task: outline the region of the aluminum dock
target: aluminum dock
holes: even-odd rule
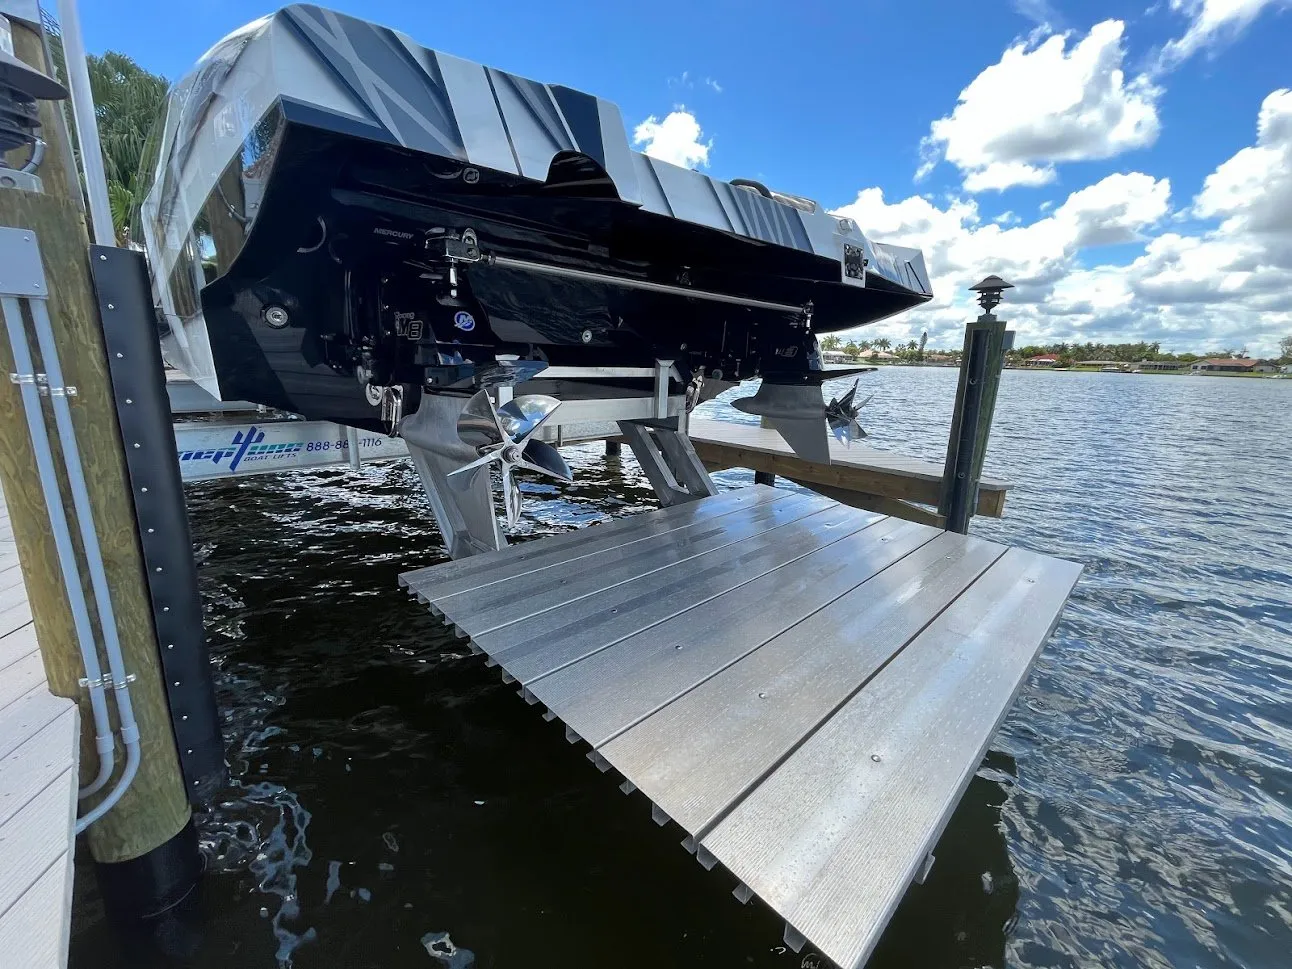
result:
[[[404,574],[400,580],[519,686],[522,697],[563,721],[570,742],[587,741],[595,765],[622,773],[624,792],[643,791],[658,823],[676,822],[685,832],[684,844],[707,869],[720,864],[734,876],[737,899],[760,898],[786,920],[786,941],[796,950],[807,942],[843,968],[863,965],[908,886],[928,872],[934,846],[1055,624],[1081,569],[1072,563],[856,508],[819,496],[754,486]]]
[[[66,965],[70,921],[80,736],[77,708],[73,700],[53,696],[48,689],[6,504],[0,493],[0,950],[5,965],[18,969],[52,969]]]

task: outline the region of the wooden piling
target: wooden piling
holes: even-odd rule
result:
[[[45,132],[51,146],[39,173],[46,189],[42,195],[9,188],[0,190],[0,226],[33,230],[42,253],[48,289],[48,307],[66,383],[78,391],[69,401],[127,670],[137,676],[129,689],[141,736],[141,760],[137,776],[115,807],[86,831],[91,854],[98,863],[118,864],[138,859],[186,831],[191,814],[180,771],[159,664],[132,503],[126,476],[99,319],[87,263],[88,238],[78,182],[68,182],[56,132]],[[15,369],[8,339],[0,338],[0,472],[50,691],[76,700],[82,709],[82,782],[93,778],[99,764],[93,741],[94,727],[86,692],[77,682],[85,675],[62,580],[18,387],[6,378]],[[23,61],[45,68],[38,33],[14,21],[15,51]],[[81,803],[83,813],[113,789],[125,761],[124,748],[117,743],[115,776],[102,793]],[[60,455],[56,455],[65,509],[73,508]],[[56,127],[58,106],[42,103],[41,116]],[[46,415],[52,441],[56,441],[52,420]]]

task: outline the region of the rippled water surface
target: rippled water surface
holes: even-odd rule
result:
[[[814,963],[781,947],[782,923],[762,904],[738,905],[729,875],[704,871],[678,844],[679,832],[650,823],[647,801],[618,794],[613,775],[600,775],[554,723],[546,723],[396,586],[398,573],[442,560],[445,552],[409,467],[403,462],[350,471],[308,472],[191,487],[188,494],[233,784],[199,824],[211,871],[184,910],[145,939],[121,939],[104,922],[89,868],[79,869],[71,964],[78,969],[125,966],[266,967],[796,967]],[[928,883],[912,888],[870,964],[875,967],[1086,966],[1290,966],[1292,949],[1292,381],[1006,372],[986,470],[1016,483],[1003,521],[975,519],[974,533],[1081,561],[1086,570],[1048,647],[942,839]],[[863,414],[873,445],[941,460],[956,376],[952,370],[887,368],[862,379],[877,396]],[[607,459],[592,445],[567,450],[579,482],[564,490],[528,484],[524,533],[542,534],[654,506],[649,488],[630,458]],[[745,418],[719,400],[706,416]],[[748,484],[747,473],[728,472],[723,486]]]

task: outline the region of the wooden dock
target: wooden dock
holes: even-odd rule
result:
[[[918,507],[924,505],[937,506],[943,484],[943,466],[859,443],[849,445],[830,439],[830,465],[806,461],[796,455],[777,431],[757,425],[723,421],[694,419],[689,422],[689,435],[697,454],[711,471],[737,467],[780,476],[844,503],[936,526],[943,524],[935,510]],[[1001,518],[1010,483],[984,477],[980,483],[977,514]]]
[[[905,891],[926,872],[934,846],[1055,623],[1081,569],[1075,564],[843,505],[827,498],[757,486],[408,573],[400,581],[519,684],[521,695],[565,723],[568,740],[588,742],[594,764],[623,774],[623,790],[647,795],[657,823],[675,821],[685,833],[684,844],[707,869],[721,863],[733,876],[738,900],[757,895],[786,920],[786,941],[797,950],[806,940],[843,968],[864,964]]]
[[[66,965],[70,920],[79,752],[79,721],[75,703],[49,693],[5,501],[0,493],[0,952],[5,966],[15,969],[52,969]]]

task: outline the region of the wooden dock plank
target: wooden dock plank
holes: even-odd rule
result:
[[[49,694],[15,545],[11,540],[0,541],[0,954],[0,962],[16,969],[62,969],[66,964],[71,909],[72,865],[77,798],[80,729],[78,711],[72,700]],[[0,494],[0,516],[8,514]]]
[[[781,501],[764,503],[648,540],[641,551],[620,558],[614,549],[598,555],[574,559],[568,567],[522,576],[506,586],[506,595],[499,595],[495,586],[486,587],[478,593],[463,593],[435,606],[455,623],[462,616],[469,616],[474,629],[482,634],[660,570],[680,565],[706,553],[749,539],[762,540],[770,529],[788,524],[833,506],[828,500],[806,495],[796,495]],[[611,560],[602,564],[602,555]]]
[[[594,652],[715,598],[878,520],[854,511],[828,508],[768,531],[755,539],[723,547],[667,570],[658,570],[625,585],[610,588],[521,624],[519,628],[507,627],[472,637],[474,642],[526,686]]]
[[[1079,572],[1079,566],[1012,548],[879,674],[705,837],[702,845],[834,961],[847,968],[861,965],[940,833],[1032,665],[1040,642],[1048,635]]]
[[[826,718],[1004,552],[1004,547],[980,540],[962,541],[942,534],[885,569],[824,602],[803,621],[770,628],[769,640],[719,677],[711,679],[600,748],[601,754],[692,835],[705,834],[730,805],[750,790]],[[824,599],[833,589],[806,590]],[[802,594],[798,588],[787,590],[790,602]]]
[[[850,492],[930,505],[938,504],[942,485],[943,466],[938,464],[856,443],[849,446],[831,438],[829,442],[831,464],[820,464],[800,459],[775,430],[754,424],[699,419],[689,421],[688,432],[697,454],[705,464],[715,468],[742,467],[774,474],[811,486],[818,484]],[[985,477],[980,482],[978,514],[999,517],[1003,514],[1005,494],[1013,486],[1001,480]]]
[[[71,853],[67,851],[62,858],[56,859],[31,887],[0,918],[0,952],[10,953],[17,962],[5,964],[17,969],[62,969],[66,964],[70,924],[53,917],[50,913],[70,911],[72,883]]]
[[[798,558],[712,603],[709,608],[684,614],[628,638],[529,686],[540,700],[559,711],[563,720],[590,743],[598,747],[714,676],[779,633],[805,618],[822,605],[820,597],[838,589],[827,582],[831,574],[854,586],[886,568],[937,535],[931,528],[886,518],[814,553]],[[824,587],[812,588],[818,580]]]
[[[12,750],[0,761],[0,771],[4,776],[0,783],[0,836],[3,836],[4,827],[22,808],[67,770],[66,756],[69,744],[75,742],[76,716],[75,707],[65,705],[59,715],[33,732],[27,739]]]
[[[30,653],[0,672],[0,710],[12,703],[37,686],[45,683],[46,677],[39,653]]]
[[[0,671],[38,650],[33,623],[28,623],[0,637]]]
[[[69,848],[68,830],[69,804],[74,808],[77,782],[75,771],[68,768],[18,810],[0,830],[0,913],[6,913],[41,877],[57,861],[67,855]],[[49,913],[51,918],[57,917],[57,913]]]
[[[560,558],[580,556],[570,539],[541,573],[524,572],[492,584],[479,572],[482,596],[460,587],[449,597],[476,606],[452,617],[479,650],[566,724],[569,737],[590,740],[598,766],[619,768],[628,784],[650,797],[660,818],[678,820],[702,864],[722,863],[788,920],[794,940],[800,933],[845,967],[862,963],[934,844],[1054,624],[1080,571],[1077,565],[830,503],[788,523],[767,512],[749,528],[751,510],[710,520],[702,527],[739,529],[726,544],[707,532],[708,552],[652,559],[685,529],[640,542],[643,555],[619,556],[608,571],[638,563],[642,574],[601,578],[597,568],[575,574],[566,603]],[[497,626],[497,608],[518,589],[529,616]],[[417,574],[422,599],[437,606],[435,568]],[[788,499],[766,507],[794,509]]]

